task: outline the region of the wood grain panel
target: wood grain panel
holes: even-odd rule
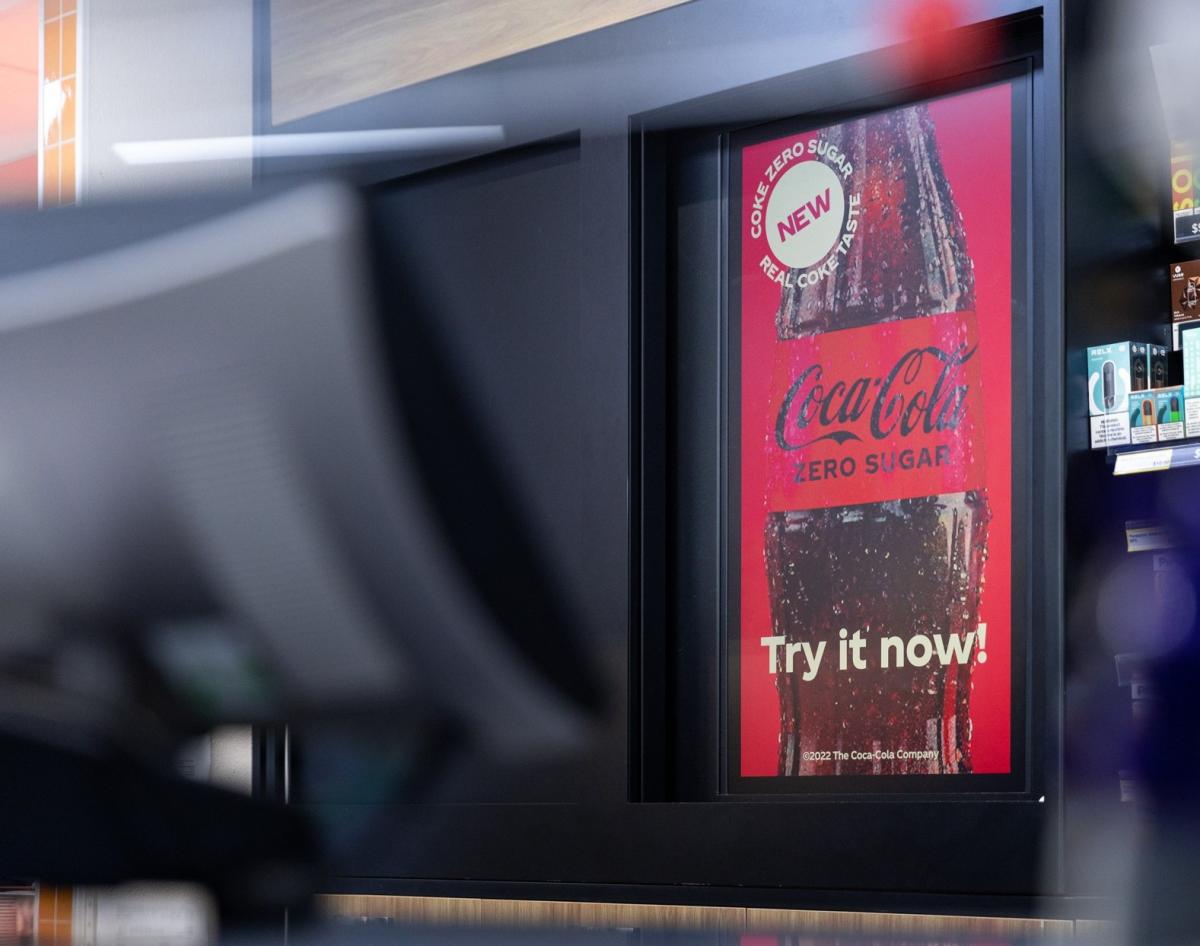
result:
[[[278,124],[361,99],[685,3],[690,0],[479,0],[271,0],[272,121]]]
[[[745,925],[745,908],[609,903],[581,903],[580,908],[580,922],[583,926],[601,928],[621,927],[663,929],[713,930],[742,930]]]
[[[936,936],[965,934],[1009,938],[1071,938],[1077,925],[1073,921],[1026,918],[934,915],[645,904],[418,897],[333,895],[320,898],[322,910],[338,916],[390,918],[402,923],[429,924],[549,927],[635,928],[890,935],[894,936]]]
[[[484,899],[480,900],[480,924],[486,926],[562,927],[576,927],[581,925],[581,904],[577,902]]]
[[[747,929],[758,931],[790,931],[896,935],[959,934],[1017,937],[1046,935],[1071,936],[1074,926],[1073,921],[1026,918],[957,916],[916,914],[770,909],[751,908],[747,910]]]
[[[355,918],[385,918],[408,924],[472,926],[479,926],[480,900],[472,898],[415,897],[363,895],[326,895],[318,898],[318,907],[327,914]]]

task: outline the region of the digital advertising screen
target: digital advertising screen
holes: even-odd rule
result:
[[[730,793],[1008,791],[1023,786],[1023,644],[1014,630],[1014,250],[1024,229],[1013,163],[1022,161],[1015,83],[1005,81],[817,128],[777,126],[739,133],[731,139],[730,298],[728,307],[726,785]]]

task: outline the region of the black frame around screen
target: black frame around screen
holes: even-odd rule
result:
[[[867,102],[832,117],[824,113],[818,121],[797,117],[733,131],[722,137],[726,211],[724,231],[724,305],[722,323],[722,506],[721,510],[723,598],[721,637],[722,689],[721,699],[722,789],[725,795],[857,796],[1029,794],[1031,790],[1027,745],[1029,654],[1027,643],[1031,620],[1027,571],[1030,531],[1022,526],[1031,520],[1028,456],[1030,430],[1028,404],[1032,365],[1027,322],[1033,290],[1027,263],[1033,241],[1030,220],[1031,140],[1031,64],[1027,61],[888,96],[885,104]],[[777,776],[745,777],[740,776],[740,517],[740,420],[741,234],[742,154],[744,149],[767,140],[851,121],[866,115],[969,92],[989,85],[1010,83],[1012,106],[1011,162],[1012,262],[1012,511],[1010,773],[1001,774]]]

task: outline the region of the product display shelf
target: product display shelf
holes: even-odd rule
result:
[[[1191,466],[1200,466],[1200,436],[1162,443],[1108,447],[1108,460],[1115,476],[1139,473],[1157,472]]]

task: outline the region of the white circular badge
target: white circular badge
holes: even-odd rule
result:
[[[834,249],[840,237],[846,212],[844,191],[836,171],[818,160],[807,160],[793,166],[780,177],[768,201],[766,217],[766,231],[771,252],[784,266],[795,269],[805,269],[821,261]]]

